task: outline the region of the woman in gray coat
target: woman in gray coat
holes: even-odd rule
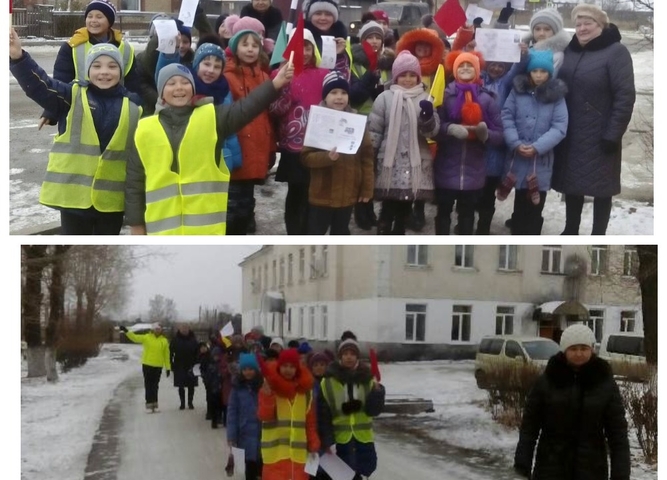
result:
[[[594,5],[580,4],[572,10],[572,18],[575,23],[575,35],[564,53],[564,62],[557,76],[569,86],[566,99],[569,116],[569,123],[567,136],[557,149],[554,170],[553,189],[565,194],[566,204],[566,225],[562,235],[578,235],[584,196],[594,196],[593,235],[605,235],[610,215],[612,196],[620,193],[621,156],[622,152],[621,141],[631,119],[635,98],[634,75],[632,61],[629,51],[620,43],[621,37],[617,27],[610,23],[606,13]]]

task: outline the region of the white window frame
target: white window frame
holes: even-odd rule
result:
[[[474,268],[474,245],[455,245],[455,266],[459,268]]]
[[[414,266],[423,267],[428,266],[428,245],[406,245],[406,264],[409,266]]]
[[[328,246],[326,245],[322,245],[321,252],[322,257],[321,260],[321,265],[322,271],[319,275],[324,277],[327,276],[328,272]]]
[[[298,336],[300,337],[304,336],[304,326],[305,308],[306,307],[302,306],[300,307],[299,308],[299,325]]]
[[[637,250],[636,246],[624,246],[623,272],[623,276],[630,277],[635,277],[639,266],[639,262]]]
[[[500,305],[496,307],[496,316],[495,335],[511,335],[514,333],[514,329],[515,307],[511,306],[504,305]],[[500,320],[500,333],[498,330],[498,323]],[[511,327],[508,330],[508,325]]]
[[[284,257],[280,257],[279,264],[279,286],[282,287],[285,285],[285,259]]]
[[[292,308],[289,308],[287,312],[287,332],[291,334],[292,330]]]
[[[619,332],[636,332],[636,311],[621,311],[620,316],[620,327]]]
[[[272,288],[276,289],[277,285],[277,260],[273,258],[272,265]]]
[[[470,342],[472,327],[472,305],[453,305],[452,310],[452,330],[450,336],[452,342]],[[463,339],[463,326],[466,319],[468,320],[468,339]],[[454,338],[454,325],[458,323],[458,338]]]
[[[305,281],[305,248],[300,248],[299,251],[299,277],[301,282]]]
[[[563,250],[561,245],[544,245],[542,248],[541,269],[541,273],[554,274],[561,274],[563,271]],[[547,267],[545,270],[545,252],[548,256],[547,263]],[[554,265],[556,255],[558,259],[558,266]]]
[[[605,309],[589,309],[589,320],[583,322],[595,333],[596,343],[600,343],[604,334],[604,327]]]
[[[326,305],[321,305],[320,307],[321,325],[321,338],[326,341],[328,334],[328,306]]]
[[[309,277],[311,280],[316,279],[317,275],[316,256],[316,246],[311,244],[310,249],[310,273]]]
[[[608,246],[604,245],[593,245],[591,248],[591,276],[601,276],[606,275],[608,271],[609,255],[609,250]]]
[[[293,254],[289,252],[288,256],[287,265],[287,284],[292,286],[293,282],[293,265],[294,261]]]
[[[309,306],[309,325],[308,323],[309,330],[309,334],[308,338],[312,339],[315,338],[315,306]]]
[[[516,245],[499,245],[498,268],[499,270],[508,271],[516,271],[518,268],[518,253],[519,247]]]
[[[405,304],[405,341],[415,343],[424,343],[426,340],[427,316],[427,304]],[[423,339],[416,338],[419,330],[418,325],[421,321],[423,324]],[[408,335],[408,322],[412,322],[412,330]]]

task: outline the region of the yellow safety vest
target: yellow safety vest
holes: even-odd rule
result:
[[[371,112],[374,101],[372,98],[368,98],[365,102],[358,106],[351,106],[357,110],[357,113],[368,116]],[[354,76],[359,79],[365,74],[367,70],[363,65],[359,65],[354,67],[350,70]],[[381,70],[380,83],[385,84],[389,79],[389,72],[385,70]]]
[[[147,234],[176,235],[224,235],[226,231],[226,218],[230,173],[222,157],[218,166],[215,161],[215,156],[217,137],[215,108],[211,103],[194,109],[178,150],[179,173],[172,172],[173,151],[166,133],[160,123],[158,115],[140,119],[135,136],[135,145],[146,174],[146,205],[145,220]]]
[[[89,41],[72,48],[73,59],[75,70],[75,80],[81,81],[85,81],[89,80],[88,73],[85,68],[86,59],[89,49],[93,46]],[[134,58],[134,47],[125,40],[122,40],[118,48],[122,57],[124,69],[124,77],[128,74],[133,64]]]
[[[358,441],[362,443],[370,443],[374,441],[374,437],[372,429],[372,419],[365,412],[363,406],[360,411],[350,415],[347,415],[342,412],[342,404],[348,400],[347,397],[346,387],[333,377],[325,377],[321,382],[321,391],[332,413],[334,432],[334,436],[336,444],[346,444],[350,442],[353,437]],[[365,402],[372,386],[372,382],[368,385],[354,385],[356,392],[355,396],[365,407]]]
[[[65,208],[86,209],[92,207],[101,212],[124,212],[124,199],[126,172],[129,144],[135,132],[142,109],[124,97],[121,109],[119,124],[104,152],[100,152],[100,146],[87,96],[87,88],[74,83],[72,90],[72,103],[68,113],[65,133],[56,136],[50,152],[46,175],[40,193],[40,203],[49,206]]]
[[[305,464],[307,459],[307,445],[306,422],[307,411],[311,408],[312,396],[305,394],[297,394],[293,401],[283,397],[276,396],[276,419],[272,421],[262,421],[261,451],[264,464],[273,464],[286,459],[296,463]]]

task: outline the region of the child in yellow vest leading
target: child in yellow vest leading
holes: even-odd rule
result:
[[[301,366],[298,351],[292,348],[281,351],[276,362],[264,363],[262,369],[266,379],[259,393],[258,417],[262,423],[261,450],[263,464],[262,480],[308,480],[309,476],[304,470],[309,453],[319,452],[320,440],[317,433],[317,422],[316,409],[313,403],[313,377],[307,368]]]
[[[143,346],[142,365],[145,390],[146,409],[155,412],[158,408],[158,390],[162,369],[165,368],[167,377],[169,377],[171,368],[169,342],[163,334],[162,328],[159,323],[153,323],[151,332],[144,334],[138,334],[131,332],[125,327],[121,325],[120,330],[125,333],[126,337],[131,341],[135,343],[141,343]]]
[[[351,332],[345,332],[338,348],[338,360],[330,364],[321,383],[321,394],[318,401],[318,429],[323,449],[329,449],[335,442],[336,454],[356,472],[355,480],[368,477],[376,470],[377,462],[372,425],[372,417],[379,415],[384,407],[385,391],[383,386],[374,380],[370,368],[365,364],[360,362],[360,349],[355,335]]]
[[[172,64],[163,68],[158,75],[158,97],[157,114],[140,120],[133,147],[129,157],[126,197],[126,222],[131,226],[132,234],[193,235],[224,235],[226,230],[227,196],[230,174],[221,156],[223,140],[240,129],[266,110],[277,97],[281,88],[290,82],[294,70],[292,64],[286,63],[272,81],[266,81],[242,99],[230,105],[213,105],[212,98],[195,97],[194,79],[188,68],[179,64]]]
[[[56,113],[58,120],[58,132],[51,150],[45,178],[40,193],[40,203],[59,210],[61,214],[61,233],[67,235],[118,235],[122,228],[127,155],[141,112],[140,97],[127,91],[123,85],[123,62],[118,48],[109,44],[101,44],[91,47],[86,58],[85,68],[90,81],[79,81],[69,84],[50,78],[21,47],[21,42],[16,32],[11,28],[9,45],[10,55],[10,70],[28,97],[44,108]]]

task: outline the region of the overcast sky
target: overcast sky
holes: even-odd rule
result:
[[[200,306],[216,307],[227,304],[240,314],[241,302],[241,269],[238,265],[245,257],[258,250],[261,246],[223,246],[190,245],[186,246],[156,246],[136,247],[144,252],[148,251],[160,254],[147,260],[146,267],[135,271],[130,300],[125,313],[131,318],[141,314],[145,317],[149,307],[149,299],[158,294],[174,299],[179,319],[197,319]]]

